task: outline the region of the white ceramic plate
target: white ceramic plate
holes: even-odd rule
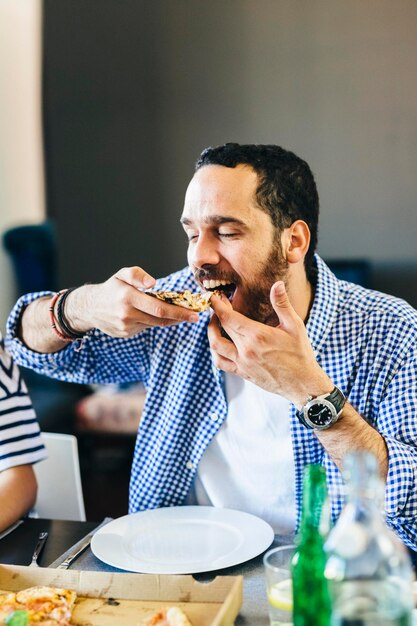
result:
[[[92,538],[91,548],[95,556],[111,566],[134,572],[162,574],[189,574],[217,570],[238,564],[253,558],[267,549],[274,539],[274,532],[270,525],[256,516],[235,510],[198,506],[160,508],[128,515],[114,520],[98,530]]]

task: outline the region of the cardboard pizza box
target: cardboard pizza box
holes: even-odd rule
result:
[[[140,626],[142,622],[154,612],[166,606],[178,606],[184,611],[193,626],[233,626],[242,603],[243,577],[219,576],[210,582],[199,582],[189,575],[154,575],[67,570],[48,568],[6,565],[0,565],[0,591],[17,591],[31,586],[40,585],[63,587],[75,590],[78,596],[72,619],[74,626]]]

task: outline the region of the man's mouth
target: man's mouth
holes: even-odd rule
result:
[[[224,292],[230,301],[232,299],[236,289],[236,284],[223,279],[219,280],[213,279],[202,279],[201,283],[203,287],[206,291],[220,291]]]

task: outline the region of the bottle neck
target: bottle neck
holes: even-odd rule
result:
[[[349,459],[348,466],[345,477],[345,485],[346,503],[351,506],[369,513],[381,515],[384,503],[384,485],[378,471],[378,467],[374,458],[367,455],[361,455],[357,454],[353,459]]]
[[[303,541],[303,537],[309,537],[313,536],[322,537],[328,531],[328,518],[327,495],[326,481],[324,469],[318,465],[307,466],[303,486],[303,500],[300,527],[300,541]]]

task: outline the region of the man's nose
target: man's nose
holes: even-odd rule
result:
[[[189,251],[189,263],[198,269],[208,265],[215,265],[219,263],[220,257],[218,250],[217,241],[212,236],[202,235],[200,234],[198,238],[193,245],[190,246]]]

